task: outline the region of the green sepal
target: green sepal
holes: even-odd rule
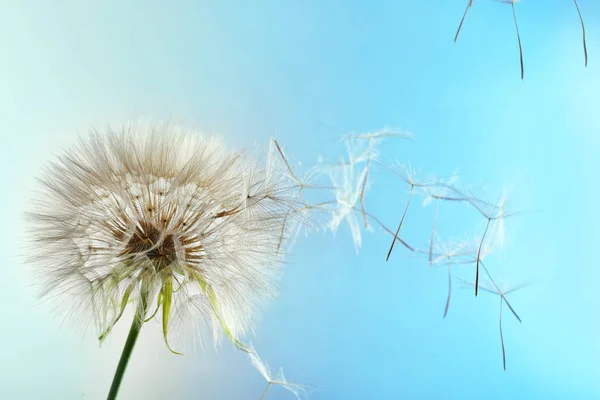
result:
[[[144,320],[144,324],[145,323],[151,320],[155,317],[159,310],[162,303],[162,290],[158,295],[157,306],[155,310],[151,316]]]
[[[245,345],[235,337],[231,333],[225,322],[221,316],[220,313],[216,296],[216,295],[210,286],[207,289],[209,299],[215,311],[215,313],[220,323],[223,330],[227,336],[229,340],[233,343],[235,347],[242,351],[250,354],[252,351]]]
[[[129,298],[134,288],[134,284],[127,287],[124,293],[121,301],[120,310],[118,314],[115,319],[103,333],[98,338],[101,344],[106,338],[110,333],[115,324],[116,324],[123,314],[126,306],[129,302]]]
[[[163,286],[161,291],[162,297],[163,312],[162,316],[163,334],[166,346],[173,354],[183,355],[183,354],[173,350],[169,345],[167,336],[168,334],[168,325],[171,308],[173,288],[172,277],[168,276],[163,282]]]
[[[250,349],[235,337],[234,337],[221,316],[218,303],[215,292],[208,284],[202,276],[198,272],[193,274],[203,291],[208,297],[214,312],[223,330],[228,338],[236,348],[247,353],[253,353]]]

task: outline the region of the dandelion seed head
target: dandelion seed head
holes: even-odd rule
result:
[[[184,323],[208,327],[216,344],[223,331],[233,339],[249,330],[261,302],[274,295],[283,255],[278,249],[286,232],[285,221],[300,208],[294,200],[297,189],[277,163],[267,161],[266,166],[240,152],[227,150],[219,138],[206,136],[171,125],[154,125],[130,124],[119,131],[95,132],[61,155],[44,170],[37,195],[28,214],[32,264],[44,289],[42,294],[60,296],[70,312],[92,316],[100,332],[108,331],[120,316],[119,311],[129,303],[139,306],[142,295],[147,296],[150,312],[155,306],[163,317],[165,338],[170,315]]]

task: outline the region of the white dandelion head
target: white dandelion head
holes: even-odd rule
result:
[[[260,163],[238,151],[227,151],[219,138],[206,136],[171,125],[131,124],[118,131],[95,132],[61,155],[44,170],[37,195],[28,214],[32,263],[44,288],[43,294],[59,297],[69,313],[92,316],[103,340],[128,304],[143,308],[148,317],[156,316],[161,321],[167,346],[167,329],[173,321],[207,327],[216,345],[223,331],[237,344],[237,337],[247,332],[263,300],[274,295],[284,252],[277,251],[286,237],[286,221],[300,208],[294,200],[297,188],[277,162]]]

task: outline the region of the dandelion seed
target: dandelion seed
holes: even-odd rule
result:
[[[267,168],[237,152],[226,150],[218,138],[204,136],[169,125],[157,126],[131,124],[119,132],[93,133],[48,166],[41,181],[40,193],[29,214],[33,263],[45,288],[43,295],[63,297],[63,305],[96,322],[101,342],[107,337],[129,303],[135,307],[136,315],[108,398],[116,396],[125,368],[142,324],[155,317],[160,320],[166,345],[175,354],[169,343],[170,326],[174,317],[183,324],[194,325],[201,319],[211,333],[215,346],[223,332],[240,349],[247,350],[237,338],[247,332],[262,302],[274,294],[283,259],[277,250],[286,219],[302,208],[296,201],[297,186],[286,177],[285,170],[267,162]],[[152,314],[151,303],[157,306]]]
[[[519,49],[521,80],[524,80],[524,67],[522,43],[521,44],[519,29],[516,16],[515,4],[521,0],[493,0],[505,4],[510,4],[512,9],[512,14],[516,32]],[[584,55],[584,66],[587,67],[588,59],[586,37],[585,26],[582,15],[579,8],[577,0],[574,0],[575,7],[579,18],[582,30],[582,39]],[[454,38],[454,42],[456,42],[467,14],[472,5],[472,0],[469,1],[465,10]]]
[[[520,58],[521,79],[523,80],[524,76],[524,70],[523,55],[522,48],[519,31],[516,16],[514,4],[520,0],[495,0],[502,3],[507,4],[511,4],[514,23],[515,25],[518,42]]]
[[[383,222],[374,215],[368,212],[366,214],[368,218],[372,219],[373,220],[387,233],[393,237],[395,236],[393,231],[386,226]],[[415,249],[414,247],[410,245],[399,236],[396,236],[396,240],[406,248],[412,252],[414,253]],[[359,212],[361,212],[360,208],[354,207],[354,211]]]
[[[456,172],[447,177],[432,178],[430,184],[421,186],[425,197],[422,204],[423,206],[427,206],[431,201],[436,200],[463,201],[465,200],[465,196],[459,190],[454,187],[454,185],[458,179],[458,173]],[[452,196],[459,193],[460,197]]]
[[[284,164],[278,168],[286,170],[288,179],[296,185],[297,189],[295,199],[299,204],[300,208],[294,210],[294,213],[286,215],[283,223],[277,251],[279,252],[285,239],[289,247],[294,243],[302,228],[317,228],[321,225],[311,218],[311,214],[317,211],[323,211],[329,205],[333,204],[335,201],[327,201],[314,204],[309,204],[305,198],[305,189],[311,189],[334,190],[335,188],[311,183],[323,173],[319,166],[314,166],[310,168],[300,178],[294,169],[284,151],[277,141],[273,138],[270,148],[269,158],[271,165]]]
[[[577,0],[574,0],[574,1],[578,15],[580,19],[582,30],[583,49],[584,51],[584,64],[586,68],[587,66],[588,57],[587,52],[586,38],[585,27],[584,23],[577,1]]]
[[[486,291],[491,293],[494,292],[499,295],[504,303],[508,306],[510,310],[518,321],[522,323],[521,319],[505,297],[505,295],[515,291],[523,287],[527,286],[527,284],[523,284],[516,286],[514,286],[508,289],[502,290],[500,288],[493,279],[487,268],[482,264],[483,268],[488,278],[494,287],[494,291],[493,292],[490,288],[486,288]]]
[[[414,137],[412,133],[407,131],[389,128],[384,128],[373,132],[367,133],[344,135],[341,139],[345,141],[350,140],[365,140],[372,141],[384,138],[395,137],[407,139],[411,139]]]
[[[422,188],[425,194],[425,198],[423,202],[423,206],[427,205],[434,199],[436,204],[431,236],[430,237],[428,260],[431,267],[433,260],[433,252],[436,229],[439,212],[439,204],[441,200],[459,201],[463,201],[463,197],[450,197],[447,193],[449,188],[457,179],[457,175],[455,173],[449,177],[448,181],[441,179],[430,187],[425,186]]]
[[[464,13],[461,19],[459,26],[455,35],[454,42],[456,42],[458,38],[460,32],[464,21],[469,10],[472,6],[472,1],[474,0],[469,0],[469,1],[466,8]]]
[[[367,163],[364,176],[363,182],[361,186],[360,197],[361,211],[362,211],[365,228],[368,228],[368,222],[364,200],[366,190],[368,181],[370,175],[371,157],[371,142],[369,139],[369,146],[367,156]]]
[[[398,235],[408,211],[411,201],[415,187],[426,187],[434,184],[434,181],[417,181],[415,177],[416,173],[415,172],[410,165],[406,166],[402,165],[399,165],[400,169],[392,168],[392,172],[393,172],[410,185],[409,197],[402,216],[386,257],[386,263],[390,257],[394,247]]]
[[[368,219],[368,215],[365,204],[365,197],[371,172],[371,167],[372,163],[377,161],[378,155],[376,147],[384,138],[395,137],[408,139],[412,139],[413,135],[410,132],[387,128],[385,128],[374,132],[368,133],[345,135],[341,138],[345,142],[348,149],[349,161],[348,166],[354,166],[361,162],[365,162],[364,172],[361,176],[359,195],[359,199],[361,207],[361,211],[365,228],[369,228]],[[351,144],[366,141],[366,149],[357,152],[351,148]]]
[[[516,212],[510,213],[505,213],[504,209],[508,197],[505,189],[499,202],[494,205],[483,201],[479,206],[476,201],[471,201],[471,203],[487,220],[485,229],[482,236],[478,247],[476,263],[475,296],[478,295],[479,269],[480,262],[484,257],[484,243],[492,222],[495,222],[495,226],[493,232],[493,239],[486,249],[488,254],[492,247],[498,246],[501,247],[504,243],[505,228],[504,223],[505,218],[520,214]]]
[[[440,248],[434,253],[430,247],[430,251],[438,257],[432,260],[432,264],[436,264],[442,262],[446,263],[448,275],[448,292],[443,315],[445,319],[448,313],[452,294],[452,264],[469,264],[474,262],[471,257],[475,254],[476,248],[474,249],[470,241],[463,240],[458,242],[454,241],[440,244],[435,247]]]
[[[506,298],[506,295],[527,286],[527,284],[523,284],[512,287],[502,291],[493,279],[491,275],[483,263],[481,264],[489,280],[492,284],[492,286],[479,285],[481,290],[489,293],[497,295],[500,297],[499,322],[499,329],[501,344],[503,363],[503,368],[506,372],[506,353],[503,333],[502,318],[503,304],[507,305],[512,313],[519,322],[523,322]],[[475,284],[463,280],[459,280],[464,284],[468,286],[475,286]]]
[[[524,76],[524,69],[522,48],[518,26],[514,6],[515,3],[520,0],[494,0],[506,4],[511,4],[514,22],[516,30],[519,48],[520,60],[521,76],[522,80]],[[472,0],[469,0],[469,3],[468,3],[456,33],[454,40],[456,42],[461,29],[465,18],[468,12],[472,5]]]
[[[277,385],[282,387],[291,392],[295,396],[297,400],[300,400],[307,395],[307,391],[310,386],[298,384],[288,382],[283,373],[283,369],[282,367],[276,377],[272,375],[269,367],[258,355],[252,345],[250,345],[248,353],[252,364],[267,381],[267,385],[259,400],[265,399],[269,390],[272,385]]]
[[[504,371],[506,371],[506,353],[504,340],[502,324],[502,311],[503,305],[502,298],[500,302],[499,319],[499,328],[501,343],[502,352],[503,366]]]
[[[439,207],[439,200],[436,200],[436,207],[435,214],[433,222],[432,232],[430,238],[430,243],[429,250],[428,259],[430,266],[432,265],[433,251],[436,228],[436,225],[438,217]]]
[[[478,294],[479,272],[479,267],[482,257],[482,250],[486,235],[488,231],[491,220],[492,219],[488,218],[485,229],[482,236],[480,244],[478,249],[476,263],[476,267],[475,288],[475,296],[479,295]]]
[[[337,168],[329,169],[329,176],[332,182],[333,187],[335,187],[336,202],[336,206],[333,212],[332,218],[328,224],[329,228],[333,233],[337,232],[339,225],[345,220],[349,226],[357,254],[361,246],[362,240],[359,223],[354,212],[356,203],[360,201],[361,194],[361,187],[367,173],[366,168],[357,170],[351,156],[351,162],[343,164]]]
[[[359,199],[361,206],[361,211],[365,228],[368,228],[368,221],[364,199],[370,176],[370,172],[372,159],[377,156],[374,148],[373,147],[374,138],[382,137],[383,133],[377,132],[373,134],[347,135],[343,137],[347,144],[351,141],[363,139],[367,139],[367,149],[363,152],[366,164],[360,185]],[[353,160],[353,153],[348,149],[351,163]],[[354,161],[353,165],[355,165]]]
[[[391,245],[387,255],[386,257],[386,261],[390,260],[389,259],[397,238],[402,225],[407,213],[411,201],[414,188],[414,185],[411,185],[409,196],[407,203],[400,221],[397,229],[394,235],[394,238]]]
[[[296,198],[296,200],[304,195],[303,194],[302,190],[309,185],[300,181],[295,175],[293,170],[290,165],[281,148],[277,140],[273,139],[272,143],[275,145],[278,152],[282,159],[290,177],[298,186],[298,192]],[[289,214],[286,214],[283,221],[277,247],[277,252],[279,252],[286,236],[286,230]],[[272,157],[268,158],[272,160]]]
[[[448,294],[443,316],[443,318],[446,318],[448,312],[451,299],[452,289],[452,281],[451,266],[450,262],[447,263],[448,273]]]

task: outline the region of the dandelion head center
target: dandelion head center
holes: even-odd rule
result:
[[[153,183],[141,184],[142,178],[129,176],[127,180],[139,181],[133,185],[123,182],[121,188],[113,191],[92,204],[95,214],[109,216],[103,221],[101,230],[91,229],[97,233],[89,233],[88,237],[98,236],[97,243],[113,243],[108,247],[120,250],[117,255],[120,260],[133,261],[141,261],[143,266],[147,260],[158,271],[176,265],[200,271],[200,263],[206,253],[201,239],[206,236],[207,220],[211,219],[215,206],[197,185],[178,185],[166,178],[152,177]],[[214,223],[208,225],[219,225]]]
[[[139,223],[133,235],[126,244],[123,255],[138,253],[143,253],[155,266],[159,270],[169,266],[177,259],[174,236],[173,234],[165,234],[164,237],[160,230],[155,227],[152,223]]]

